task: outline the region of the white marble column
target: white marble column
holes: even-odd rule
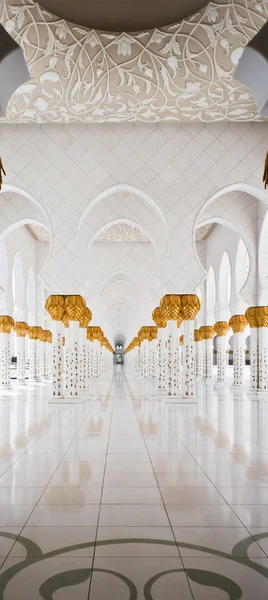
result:
[[[194,336],[196,352],[196,377],[197,379],[202,377],[202,369],[203,365],[202,360],[202,335],[199,330],[194,330]]]
[[[79,350],[80,354],[79,369],[79,375],[80,389],[82,393],[86,393],[88,388],[87,383],[87,335],[86,328],[80,325],[79,334]]]
[[[203,380],[208,381],[212,380],[212,375],[213,353],[213,344],[212,340],[215,332],[213,326],[203,326],[200,328],[203,341],[202,342],[203,366]]]
[[[37,347],[37,377],[39,382],[45,381],[44,380],[45,358],[44,353],[45,355],[45,340],[44,331],[40,326],[39,329],[39,333]]]
[[[233,383],[234,387],[239,387],[243,386],[244,380],[245,354],[244,350],[245,348],[245,336],[244,331],[248,323],[246,317],[243,315],[233,315],[229,321],[229,323],[233,331]]]
[[[251,328],[250,341],[250,368],[251,376],[250,385],[251,391],[261,393],[259,392],[268,393],[268,306],[261,306],[257,307],[252,307],[248,308],[245,315]]]
[[[89,382],[94,378],[93,367],[93,352],[94,354],[93,345],[93,341],[94,341],[92,333],[92,329],[91,327],[87,327],[87,343],[86,347],[87,359],[87,364],[86,371],[87,381]]]
[[[214,330],[217,336],[217,383],[224,383],[226,376],[226,349],[227,345],[226,334],[228,333],[230,326],[228,322],[224,321],[219,321],[214,324]]]
[[[14,326],[14,331],[16,332],[17,340],[16,338],[17,346],[17,383],[21,385],[26,385],[26,336],[28,332],[29,328],[27,322],[16,322]]]
[[[183,394],[184,398],[195,398],[196,394],[196,376],[195,355],[194,332],[194,320],[200,308],[200,302],[198,297],[193,294],[181,295],[181,312],[184,323],[183,325],[184,331],[183,374],[184,372],[183,385]]]
[[[38,356],[39,348],[38,349],[39,340],[40,328],[36,326],[30,326],[28,336],[29,334],[29,381],[34,382],[38,382],[39,378],[38,360]]]
[[[0,316],[0,389],[4,390],[11,388],[10,377],[10,366],[11,356],[10,352],[11,332],[14,325],[14,321],[12,317],[6,316]]]
[[[180,314],[181,302],[180,296],[176,294],[167,294],[161,300],[160,307],[167,322],[167,368],[168,380],[167,384],[168,392],[168,397],[170,400],[174,400],[178,397],[177,380],[177,369],[178,347],[178,337],[177,320]]]
[[[85,307],[85,300],[79,295],[67,295],[65,298],[65,311],[66,317],[69,321],[68,340],[68,388],[65,395],[72,399],[78,399],[80,394],[79,365],[79,326]]]
[[[44,379],[47,381],[51,380],[50,379],[50,355],[51,343],[52,339],[51,332],[48,330],[44,330]]]
[[[58,399],[63,398],[63,359],[62,336],[62,321],[65,309],[65,297],[60,295],[52,295],[47,298],[45,307],[52,319],[52,340],[51,347],[52,375],[52,392],[53,398]]]

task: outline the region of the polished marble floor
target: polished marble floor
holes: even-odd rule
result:
[[[268,599],[268,398],[249,396],[246,390],[234,393],[230,379],[225,386],[198,384],[198,404],[188,405],[165,404],[155,396],[152,384],[142,384],[120,366],[102,384],[94,385],[81,404],[51,404],[46,385],[32,385],[30,389],[16,388],[0,400],[0,600],[103,600],[107,599],[126,600],[237,600]]]

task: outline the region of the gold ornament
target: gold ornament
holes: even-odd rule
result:
[[[62,347],[66,346],[65,345],[65,338],[63,335],[62,340]]]
[[[45,332],[40,326],[39,330],[40,328],[39,335],[39,339],[38,337],[39,341],[40,341],[44,342],[45,340]]]
[[[160,303],[160,307],[163,312],[164,315],[167,320],[174,320],[176,321],[179,315],[180,310],[181,306],[181,300],[179,295],[171,294],[167,294],[162,298]]]
[[[184,335],[181,335],[179,339],[179,343],[181,347],[184,343]]]
[[[28,334],[30,339],[35,340],[39,340],[40,332],[41,332],[41,328],[37,326],[31,326],[30,325]]]
[[[244,332],[245,329],[248,324],[247,317],[246,319],[245,315],[235,315],[230,318],[229,323],[232,329],[234,334]]]
[[[203,340],[212,339],[215,333],[214,328],[213,326],[202,326],[199,330],[202,336],[202,338]]]
[[[200,302],[199,297],[193,294],[184,294],[180,296],[181,298],[181,308],[182,316],[184,320],[194,320],[197,314],[200,309]]]
[[[17,336],[20,337],[24,337],[27,335],[29,328],[28,324],[25,322],[23,322],[17,321],[14,326],[14,331],[15,331]]]
[[[158,336],[158,334],[157,327],[155,326],[151,326],[150,329],[150,334],[149,341],[157,340]]]
[[[92,319],[92,311],[87,307],[85,307],[83,311],[82,316],[80,320],[80,328],[85,328],[89,325],[88,324]]]
[[[229,331],[230,327],[229,323],[225,321],[219,321],[214,324],[214,329],[218,337],[224,337],[227,333]]]
[[[154,309],[152,313],[152,318],[153,320],[156,324],[158,328],[165,328],[167,324],[167,321],[160,307],[158,307]]]
[[[139,337],[134,337],[133,340],[134,347],[136,347],[140,346],[140,342]]]
[[[14,320],[12,317],[8,316],[0,316],[0,333],[11,333],[12,329],[14,325]]]
[[[47,298],[45,305],[45,307],[48,312],[53,320],[57,321],[61,321],[63,317],[64,311],[65,297],[62,295],[52,295]]]
[[[86,305],[85,299],[80,295],[67,295],[65,298],[65,312],[69,320],[74,321],[80,321],[82,317],[83,312]]]
[[[194,341],[197,342],[202,341],[202,333],[201,335],[200,330],[196,329],[195,331],[194,329]]]

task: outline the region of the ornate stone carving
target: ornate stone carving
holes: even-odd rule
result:
[[[181,300],[179,295],[171,294],[169,294],[164,296],[161,300],[160,305],[161,310],[162,310],[164,315],[167,320],[176,320],[176,322],[179,315],[179,314],[181,306]]]
[[[230,325],[234,334],[243,332],[248,324],[247,317],[246,319],[245,315],[234,315],[230,318],[229,323]]]
[[[78,295],[67,295],[65,298],[65,311],[67,316],[69,320],[76,321],[80,321],[86,304],[85,300],[82,296]]]
[[[154,309],[152,313],[152,318],[153,320],[156,324],[158,328],[165,328],[167,324],[167,321],[160,307],[158,307]]]
[[[83,311],[82,316],[80,320],[80,326],[81,328],[85,328],[89,325],[88,324],[92,319],[92,311],[87,307],[85,307]]]
[[[213,338],[214,334],[215,334],[214,327],[212,326],[202,326],[199,331],[201,332],[202,338],[204,340]]]
[[[14,331],[15,331],[17,336],[20,337],[24,337],[27,335],[29,328],[28,324],[26,322],[22,322],[18,321],[14,324]]]
[[[191,120],[211,121],[216,120],[251,120],[257,117],[257,108],[254,100],[247,89],[232,77],[244,47],[261,28],[268,16],[267,2],[254,2],[246,3],[242,0],[223,3],[209,3],[207,7],[177,24],[137,33],[115,33],[92,30],[71,24],[49,13],[33,0],[2,0],[0,7],[0,20],[24,51],[32,79],[14,94],[8,108],[6,121],[13,122],[81,121],[88,122],[119,121],[136,121],[155,122],[161,119],[182,121]]]
[[[64,312],[65,298],[63,295],[52,295],[47,298],[45,305],[45,307],[48,312],[53,320],[57,321],[61,321],[63,317]]]
[[[230,327],[229,323],[225,321],[219,321],[214,324],[214,328],[215,332],[218,337],[224,337],[227,333],[229,331]]]
[[[138,228],[126,223],[117,223],[108,227],[104,231],[100,233],[96,239],[97,242],[148,242],[148,238],[140,232]]]
[[[8,316],[0,316],[0,333],[11,333],[12,329],[14,325],[14,320],[12,317]]]

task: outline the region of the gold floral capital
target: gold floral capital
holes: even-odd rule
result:
[[[202,341],[202,335],[199,329],[195,329],[197,330],[194,330],[194,341],[197,342]]]
[[[173,320],[177,321],[179,314],[181,306],[181,300],[179,295],[177,294],[167,294],[161,299],[160,306],[166,319],[169,320]]]
[[[177,318],[177,328],[181,328],[180,327],[184,319],[182,312],[183,311],[179,311]]]
[[[231,327],[234,334],[244,332],[245,329],[248,324],[247,317],[246,319],[245,315],[235,315],[230,318],[229,323]]]
[[[152,341],[157,339],[158,338],[158,334],[157,327],[155,326],[151,326],[150,329],[150,334],[149,341]]]
[[[53,320],[57,321],[61,321],[63,317],[64,311],[65,297],[62,295],[52,295],[47,298],[45,305],[45,308],[48,312]]]
[[[51,334],[50,330],[44,330],[45,338],[45,342],[51,343],[52,341],[52,332]]]
[[[67,314],[68,313],[64,313],[62,318],[62,322],[64,326],[66,329],[69,328],[69,318]]]
[[[35,340],[39,340],[40,332],[41,332],[41,328],[37,326],[31,326],[30,325],[28,334],[30,339]]]
[[[92,319],[92,311],[87,307],[85,307],[83,311],[82,316],[80,320],[80,328],[85,328],[89,325],[88,324]]]
[[[256,307],[251,307],[247,309],[245,315],[248,322],[251,328],[266,327],[268,327],[268,306],[258,306]]]
[[[22,321],[17,321],[14,326],[14,331],[15,331],[17,336],[20,337],[24,337],[27,335],[29,328],[29,327],[27,323]]]
[[[74,321],[78,321],[80,322],[84,310],[86,305],[85,299],[80,295],[67,295],[65,298],[65,312],[69,320]]]
[[[182,315],[184,320],[194,320],[197,314],[200,309],[200,302],[199,297],[193,294],[189,294],[183,295],[185,294],[181,295],[181,309]]]
[[[14,325],[14,320],[12,317],[8,316],[0,316],[0,333],[11,333],[12,329]]]
[[[222,337],[226,336],[230,328],[230,326],[228,322],[224,321],[219,321],[214,324],[214,328],[215,332],[218,337]]]
[[[212,339],[215,333],[214,328],[213,326],[202,326],[199,331],[200,331],[203,340]]]
[[[93,337],[92,327],[88,326],[90,327],[87,327],[87,340],[91,341],[92,343],[94,340],[94,335]]]
[[[152,314],[152,318],[158,328],[165,328],[167,324],[167,320],[166,319],[163,312],[160,307],[156,307],[153,311]]]
[[[94,340],[97,340],[101,342],[104,336],[102,329],[98,326],[93,326],[92,329],[92,335],[94,336]]]

